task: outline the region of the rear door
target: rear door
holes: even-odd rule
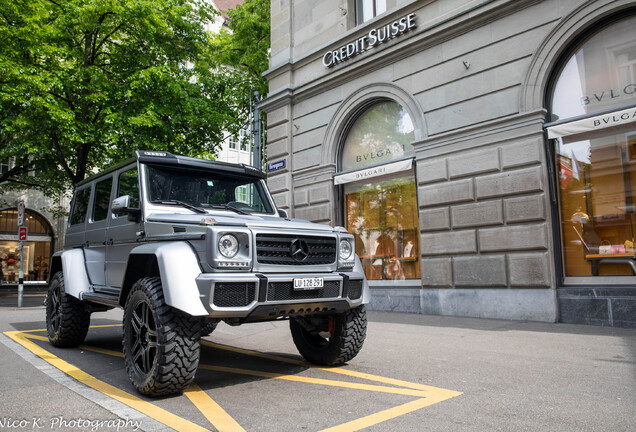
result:
[[[91,183],[79,187],[75,192],[71,205],[71,207],[65,239],[65,248],[76,248],[84,246],[85,227],[86,223],[91,194]]]

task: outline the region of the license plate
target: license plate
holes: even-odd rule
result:
[[[295,278],[293,281],[294,290],[309,290],[322,288],[324,286],[324,282],[323,278],[313,277],[315,278]]]

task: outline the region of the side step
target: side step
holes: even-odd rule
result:
[[[119,299],[118,295],[112,295],[103,293],[91,292],[85,292],[80,293],[80,299],[86,301],[103,305],[113,308],[119,307]]]

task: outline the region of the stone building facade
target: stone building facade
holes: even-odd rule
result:
[[[636,327],[636,270],[632,176],[636,193],[636,167],[636,96],[636,1],[485,0],[475,1],[435,0],[272,0],[271,68],[265,73],[271,89],[261,106],[268,116],[268,182],[277,203],[296,217],[345,227],[355,234],[372,291],[371,309],[420,313]]]

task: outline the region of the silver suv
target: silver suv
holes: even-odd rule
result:
[[[51,260],[50,283],[46,303],[46,320],[49,340],[56,347],[75,346],[83,342],[88,330],[91,313],[118,307],[123,308],[123,352],[128,375],[135,388],[142,394],[154,396],[181,392],[192,382],[198,366],[201,336],[210,334],[221,320],[233,325],[255,322],[289,319],[292,338],[301,355],[310,362],[322,365],[339,365],[355,357],[363,345],[366,332],[366,305],[371,297],[360,261],[355,254],[354,239],[346,230],[288,218],[285,211],[277,209],[266,187],[263,173],[250,167],[172,155],[166,152],[138,151],[136,157],[84,181],[77,186],[71,205],[64,250],[55,254]]]

